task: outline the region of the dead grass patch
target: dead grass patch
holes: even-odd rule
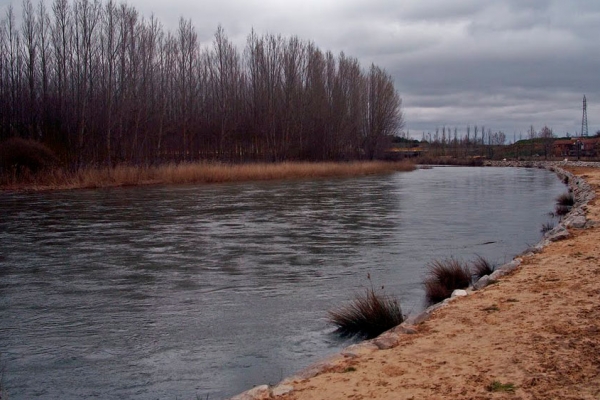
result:
[[[348,337],[357,336],[361,338],[370,339],[378,336],[382,333],[402,323],[404,319],[399,303],[395,298],[380,294],[375,293],[374,288],[369,288],[364,295],[357,295],[352,302],[337,309],[329,311],[329,322],[337,327],[336,333],[343,337]]]
[[[351,177],[414,170],[414,164],[406,162],[390,162],[376,161],[374,162],[356,162],[340,163],[330,162],[316,163],[302,162],[238,164],[208,163],[210,162],[170,164],[158,166],[134,166],[120,165],[113,168],[86,168],[70,173],[62,169],[54,169],[31,176],[26,182],[14,177],[0,177],[0,188],[11,190],[44,190],[111,187],[156,184],[200,184],[268,180],[303,179],[312,179],[330,177]]]

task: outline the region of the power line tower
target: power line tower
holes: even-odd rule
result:
[[[583,112],[582,119],[581,136],[583,137],[587,137],[588,135],[588,131],[587,110],[587,103],[585,95],[584,94],[583,101]]]

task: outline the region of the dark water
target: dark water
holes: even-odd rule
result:
[[[540,239],[540,225],[548,221],[554,198],[566,189],[555,176],[543,170],[496,168],[439,168],[385,176],[354,179],[236,184],[229,185],[135,188],[31,194],[0,194],[0,365],[3,369],[2,384],[10,399],[75,399],[96,397],[104,399],[219,399],[264,383],[274,383],[347,344],[333,337],[325,319],[327,310],[345,303],[366,286],[369,272],[375,285],[385,284],[386,293],[400,297],[405,313],[423,309],[422,279],[426,263],[435,258],[454,257],[468,259],[479,254],[502,264]]]

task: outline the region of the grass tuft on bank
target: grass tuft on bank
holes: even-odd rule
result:
[[[337,309],[329,311],[329,322],[337,327],[336,333],[343,337],[351,337],[356,336],[365,339],[371,339],[392,328],[402,323],[404,319],[399,302],[394,298],[381,294],[377,294],[372,287],[366,290],[365,294],[358,294],[352,302]]]
[[[441,260],[434,260],[427,265],[427,274],[424,283],[427,303],[431,305],[442,301],[450,297],[453,291],[457,289],[465,289],[471,284],[471,273],[468,266],[460,261],[452,258]]]
[[[471,261],[471,269],[470,269],[472,276],[477,280],[486,275],[491,275],[494,271],[496,267],[494,264],[485,258],[477,254],[475,260]]]
[[[572,193],[563,193],[556,198],[556,204],[558,205],[571,207],[573,206],[575,202]]]
[[[169,164],[157,166],[133,166],[121,165],[111,168],[87,168],[72,172],[57,168],[19,175],[9,174],[0,174],[0,188],[11,190],[48,190],[129,186],[157,184],[197,184],[290,179],[313,179],[329,177],[345,177],[362,176],[403,171],[410,171],[415,168],[414,164],[407,162],[393,162],[374,161],[370,162],[322,162],[318,163],[302,162],[231,164],[210,162]]]
[[[556,202],[554,214],[559,217],[562,217],[570,212],[575,202],[574,198],[572,193],[563,193],[556,198]]]
[[[540,230],[542,234],[544,234],[550,231],[555,228],[555,224],[553,221],[549,221],[549,222],[542,224],[541,230]]]

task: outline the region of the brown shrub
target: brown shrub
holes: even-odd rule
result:
[[[428,271],[424,283],[426,295],[426,299],[429,304],[434,304],[449,298],[454,290],[467,288],[471,282],[471,273],[468,266],[452,258],[442,260],[435,260],[427,265]]]
[[[495,267],[490,261],[486,259],[481,256],[477,255],[474,261],[471,262],[471,272],[474,277],[478,279],[486,275],[490,275],[495,271]]]
[[[329,321],[337,327],[336,333],[342,336],[356,336],[367,339],[373,338],[390,329],[402,323],[404,319],[401,310],[399,303],[396,299],[383,295],[377,295],[372,288],[366,291],[365,295],[358,295],[351,303],[336,310],[329,311]]]
[[[19,174],[28,172],[35,173],[58,165],[58,159],[52,151],[48,147],[41,143],[36,141],[14,137],[0,143],[0,172],[7,173],[15,172]]]

